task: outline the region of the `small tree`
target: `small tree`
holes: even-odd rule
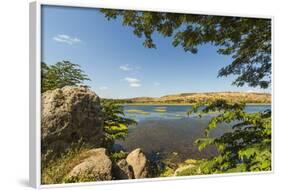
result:
[[[128,134],[128,126],[137,124],[137,122],[136,121],[125,117],[124,111],[122,106],[110,100],[103,100],[102,103],[102,110],[104,117],[104,130],[106,134],[107,140],[107,142],[111,145],[113,144],[115,139],[124,139]]]
[[[44,92],[48,90],[52,90],[57,88],[61,88],[68,85],[72,86],[76,86],[80,84],[83,84],[84,81],[89,80],[90,80],[86,74],[84,74],[84,71],[80,69],[80,65],[72,63],[68,61],[63,61],[61,62],[57,62],[56,64],[48,66],[47,64],[43,63],[41,65],[42,88],[42,92]]]

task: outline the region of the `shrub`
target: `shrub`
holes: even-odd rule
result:
[[[125,117],[124,111],[122,106],[118,104],[113,101],[107,100],[103,100],[102,103],[102,109],[104,120],[104,130],[106,134],[106,141],[111,145],[113,144],[115,139],[124,139],[128,134],[128,126],[137,124],[136,120],[130,119]]]
[[[188,114],[194,112],[199,113],[199,115],[210,112],[218,112],[219,114],[211,118],[205,130],[205,137],[196,140],[195,143],[200,151],[210,145],[215,145],[219,153],[219,155],[205,161],[200,164],[201,172],[205,174],[216,173],[255,171],[266,171],[271,170],[271,110],[267,110],[263,112],[251,113],[247,113],[245,110],[245,104],[235,103],[229,103],[224,100],[218,100],[214,102],[196,104]],[[232,125],[232,131],[225,133],[221,136],[216,138],[211,138],[209,135],[210,130],[214,129],[221,123],[228,123]]]

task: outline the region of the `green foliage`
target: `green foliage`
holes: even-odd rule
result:
[[[176,173],[176,176],[187,176],[194,175],[198,175],[198,167],[195,166],[193,167],[188,168]]]
[[[170,168],[169,166],[165,166],[163,170],[161,171],[160,176],[161,177],[168,177],[173,176],[174,172],[174,169]]]
[[[117,104],[126,104],[133,103],[133,101],[129,99],[103,99],[103,101],[109,101],[113,102]]]
[[[128,153],[121,151],[117,151],[119,152],[112,152],[110,155],[110,159],[114,162],[116,162],[122,159],[125,159],[127,157]]]
[[[42,90],[41,88],[42,92],[44,92],[48,90],[52,90],[57,88],[61,88],[68,85],[73,86],[80,85],[78,84],[83,84],[84,81],[89,80],[90,80],[84,72],[85,71],[81,70],[79,65],[77,64],[72,63],[68,61],[64,61],[60,62],[57,62],[56,64],[48,66],[47,64],[43,63],[41,65]]]
[[[179,165],[179,168],[175,171],[175,175],[178,176],[182,176],[197,175],[201,174],[201,167],[200,169],[201,164],[206,160],[196,160],[190,159],[188,160],[187,160]]]
[[[182,14],[174,13],[150,12],[126,10],[118,10],[100,9],[108,20],[113,19],[121,18],[124,26],[132,27],[135,35],[140,38],[144,37],[143,45],[148,48],[157,48],[153,40],[153,34],[156,32],[165,37],[173,37],[172,45],[176,47],[181,46],[186,51],[193,53],[197,53],[198,47],[206,43],[210,43],[218,47],[218,53],[224,55],[228,55],[232,56],[233,60],[231,64],[221,69],[218,74],[219,77],[231,75],[231,74],[238,75],[233,84],[239,86],[247,85],[254,87],[258,86],[262,88],[268,88],[271,82],[271,19],[266,19],[250,18],[203,15]]]
[[[196,140],[195,143],[197,144],[199,151],[200,151],[206,148],[206,146],[212,144],[214,140],[213,138],[200,138]]]
[[[193,108],[193,110],[189,111],[189,114],[193,112],[200,113],[207,113],[211,111],[219,111],[219,114],[210,119],[208,125],[205,129],[205,138],[197,139],[195,142],[200,151],[209,145],[214,145],[217,147],[219,154],[213,158],[204,162],[200,166],[201,170],[203,174],[217,173],[251,171],[266,171],[271,170],[271,111],[267,110],[263,112],[251,113],[247,113],[244,109],[245,105],[236,103],[231,103],[221,100],[214,102],[197,104]],[[212,138],[209,135],[210,130],[215,129],[220,123],[229,123],[232,127],[232,131],[225,133],[220,137]]]
[[[102,110],[104,118],[104,130],[107,136],[107,141],[113,143],[114,139],[122,139],[126,137],[128,133],[128,126],[136,124],[136,121],[125,117],[124,111],[122,106],[118,104],[117,105],[114,101],[104,100],[102,102]]]

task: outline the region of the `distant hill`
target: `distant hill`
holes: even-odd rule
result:
[[[242,92],[209,92],[205,93],[184,93],[172,95],[168,95],[157,98],[149,97],[139,97],[127,99],[121,99],[115,100],[121,103],[125,103],[146,104],[191,104],[200,102],[205,101],[210,101],[219,99],[223,99],[227,100],[231,102],[255,103],[270,104],[271,102],[271,94],[267,93],[256,93],[248,92],[250,93]]]

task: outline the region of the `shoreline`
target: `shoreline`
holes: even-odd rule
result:
[[[126,103],[124,104],[120,104],[118,105],[127,106],[192,106],[196,104],[197,103]],[[253,105],[253,106],[257,105],[261,106],[262,105],[271,105],[271,103],[246,103],[246,107],[248,105]]]

